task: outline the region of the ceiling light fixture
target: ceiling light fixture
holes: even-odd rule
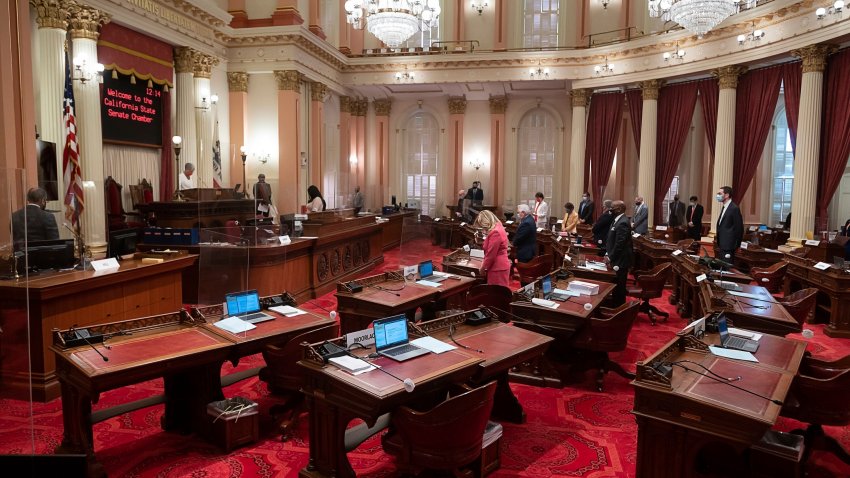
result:
[[[828,15],[836,15],[840,17],[842,13],[846,3],[842,0],[836,0],[830,8],[821,7],[816,9],[816,15],[819,20],[824,19]]]
[[[408,72],[406,68],[403,72],[397,72],[395,75],[395,80],[398,82],[410,82],[414,81],[415,77],[414,72]]]
[[[755,28],[755,22],[753,22],[753,29],[750,33],[738,35],[737,40],[739,45],[743,45],[747,42],[757,43],[765,36],[765,32],[763,30]]]
[[[711,30],[720,23],[730,16],[742,10],[756,6],[757,0],[648,0],[649,13],[651,17],[659,17],[665,21],[673,21],[700,37]]]
[[[605,63],[602,65],[598,65],[594,67],[594,72],[597,76],[612,73],[614,72],[614,64],[609,63],[608,59],[606,54],[605,59]]]
[[[357,29],[362,29],[365,23],[366,29],[389,47],[394,49],[399,47],[414,34],[418,31],[430,29],[432,25],[437,24],[441,10],[438,0],[347,0],[344,5],[347,17],[347,22]]]
[[[679,61],[683,61],[686,54],[684,50],[680,48],[678,42],[676,42],[674,50],[667,52],[663,53],[663,58],[665,62]]]
[[[532,67],[529,71],[530,78],[534,80],[547,79],[549,78],[550,72],[549,68],[542,67],[539,61],[537,67]]]

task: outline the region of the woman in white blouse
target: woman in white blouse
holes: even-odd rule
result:
[[[320,212],[326,210],[326,203],[319,190],[315,185],[310,185],[307,191],[309,197],[307,205],[308,212]]]

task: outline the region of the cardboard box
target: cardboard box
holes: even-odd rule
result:
[[[593,283],[577,280],[569,282],[568,290],[572,291],[577,292],[584,295],[597,295],[599,292],[599,286]]]

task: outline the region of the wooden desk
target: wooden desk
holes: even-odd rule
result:
[[[776,422],[781,406],[728,385],[734,385],[776,400],[784,400],[802,359],[807,344],[764,334],[757,354],[758,363],[729,360],[709,354],[705,344],[690,336],[678,336],[637,366],[637,377],[632,383],[635,388],[634,411],[638,423],[637,476],[654,478],[704,476],[730,476],[719,471],[699,473],[697,467],[735,466],[741,476],[748,476],[750,450]],[[694,361],[722,377],[742,377],[734,382],[722,383],[675,366],[669,378],[658,374],[652,366],[658,363],[668,363],[684,360]],[[703,372],[699,365],[684,363],[685,367]]]
[[[685,228],[681,228],[666,226],[660,226],[667,229],[660,229],[657,225],[654,230],[649,233],[652,239],[660,240],[666,242],[675,243],[686,238],[687,237]]]
[[[411,280],[405,280],[399,272],[387,272],[359,279],[355,281],[363,286],[363,290],[355,293],[349,292],[348,283],[338,283],[336,294],[342,334],[365,329],[376,319],[405,313],[412,321],[417,308],[423,307],[423,319],[433,318],[434,311],[447,309],[447,301],[455,297],[462,298],[464,293],[475,284],[477,280],[467,277],[449,278],[441,282],[438,288],[417,284]]]
[[[407,209],[391,214],[381,216],[389,221],[382,223],[382,249],[386,250],[397,247],[401,244],[406,222],[415,221],[419,211],[418,209]]]
[[[146,216],[153,216],[152,223],[159,227],[186,228],[200,228],[223,227],[230,220],[236,220],[243,224],[249,219],[256,217],[256,206],[254,200],[246,199],[221,199],[215,200],[160,202],[159,201],[138,205],[139,210]]]
[[[723,312],[734,322],[734,326],[755,331],[781,336],[802,331],[802,327],[772,295],[764,287],[752,285],[739,285],[742,290],[736,291],[758,296],[758,299],[735,296],[731,292],[718,287],[706,280],[700,283],[700,300],[704,313]]]
[[[776,228],[770,228],[766,230],[757,230],[745,232],[743,240],[750,242],[757,242],[758,245],[767,248],[775,249],[780,246],[786,244],[789,235],[788,231]]]
[[[720,277],[718,273],[713,272],[705,265],[700,263],[696,257],[685,253],[671,255],[673,273],[672,275],[673,285],[672,292],[669,298],[669,303],[673,305],[678,304],[678,310],[682,318],[687,318],[693,316],[702,316],[704,312],[697,293],[698,289],[697,277],[702,274]],[[732,271],[723,271],[723,280],[743,284],[749,284],[753,279],[734,268]]]
[[[182,271],[194,265],[197,259],[195,255],[183,255],[168,259],[158,264],[142,264],[141,260],[132,259],[120,262],[120,268],[113,271],[50,271],[18,280],[0,281],[0,326],[5,331],[0,336],[4,358],[0,368],[4,396],[28,400],[31,390],[36,401],[48,401],[58,397],[61,391],[56,375],[54,354],[50,350],[52,329],[66,329],[76,324],[81,327],[129,319],[176,310],[182,307]]]
[[[753,244],[747,244],[746,248],[742,247],[736,251],[734,263],[740,269],[744,272],[748,273],[753,267],[766,268],[784,260],[785,254],[775,249],[769,249]]]
[[[672,252],[679,249],[676,244],[657,239],[649,239],[644,236],[633,238],[633,245],[636,258],[634,270],[649,270],[660,264],[671,262]]]
[[[828,324],[824,329],[824,333],[831,337],[850,338],[850,274],[833,267],[823,271],[813,268],[816,261],[796,256],[792,254],[785,254],[788,265],[785,278],[784,291],[786,295],[803,288],[813,287],[819,289],[815,316],[821,320],[828,320]]]
[[[461,248],[443,256],[442,263],[442,271],[444,272],[476,278],[481,284],[486,280],[486,276],[482,276],[480,270],[483,263],[483,258],[470,257],[470,254]]]

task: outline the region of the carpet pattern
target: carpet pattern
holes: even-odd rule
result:
[[[628,381],[612,373],[605,376],[605,392],[595,392],[593,373],[589,372],[584,382],[560,389],[544,388],[513,384],[512,388],[527,412],[528,422],[522,425],[504,423],[504,434],[501,444],[501,467],[492,477],[532,476],[537,477],[631,477],[635,475],[637,428],[631,412],[634,393]],[[97,457],[111,477],[166,478],[186,477],[211,478],[294,477],[308,463],[309,443],[306,415],[288,441],[282,442],[276,434],[268,410],[280,400],[269,394],[264,383],[253,377],[224,388],[225,396],[243,396],[259,403],[260,441],[227,453],[197,436],[163,432],[159,426],[163,405],[149,407],[120,415],[96,424],[93,433]],[[4,399],[0,401],[0,453],[50,453],[62,440],[62,408],[59,399],[44,404]],[[634,370],[634,363],[646,357],[672,338],[685,323],[668,303],[667,294],[653,303],[672,315],[667,322],[651,326],[647,317],[640,313],[631,334],[628,349],[611,356],[628,370]],[[393,458],[383,452],[378,434],[347,455],[358,476],[379,478],[397,476]],[[428,240],[412,238],[385,255],[385,263],[369,274],[413,264],[429,258],[438,264],[448,251],[432,246]],[[163,393],[163,380],[154,380],[102,394],[95,410]],[[807,340],[796,334],[789,337],[808,342],[808,348],[815,356],[831,359],[850,354],[850,341],[825,337],[822,325],[812,325],[816,337]],[[815,452],[809,462],[810,477],[850,476],[850,468],[830,455]],[[305,309],[320,313],[336,309],[336,300],[332,293],[300,305]],[[226,362],[222,368],[222,375],[263,365],[262,356],[256,355],[243,359],[235,368]],[[850,449],[849,428],[826,427],[828,433]],[[776,427],[781,430],[800,428],[802,424],[782,417]]]

